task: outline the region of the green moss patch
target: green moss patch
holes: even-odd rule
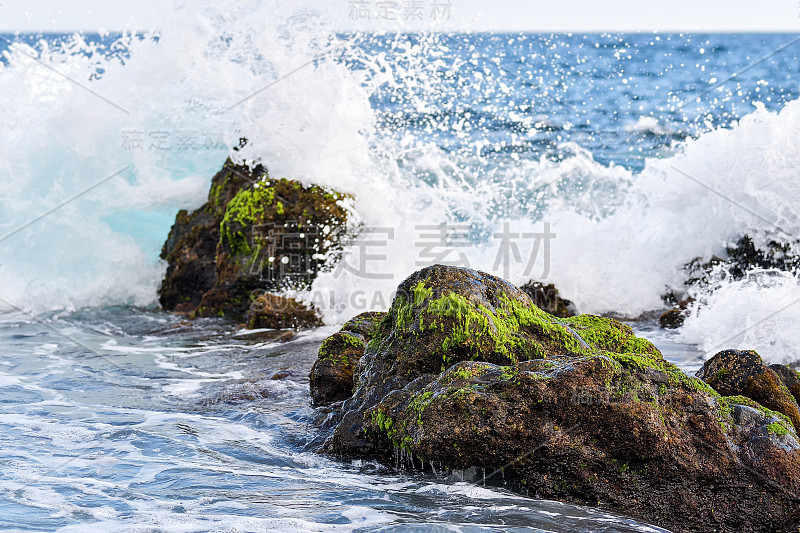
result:
[[[785,434],[768,429],[775,424],[781,425],[786,432],[795,433],[794,427],[790,419],[782,413],[768,409],[751,399],[743,396],[728,396],[721,398],[728,413],[732,411],[734,405],[742,405],[756,409],[760,412],[768,419],[773,419],[776,421],[767,426],[768,430],[772,433]]]

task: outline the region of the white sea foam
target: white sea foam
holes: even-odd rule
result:
[[[34,311],[120,303],[152,304],[165,265],[155,260],[177,207],[193,208],[202,203],[211,177],[243,135],[252,140],[240,156],[255,159],[258,152],[272,154],[267,162],[275,174],[331,185],[339,175],[367,175],[358,169],[368,152],[363,130],[370,127],[371,109],[359,75],[325,57],[260,93],[268,84],[340,45],[318,18],[304,15],[309,3],[248,2],[219,6],[211,2],[166,8],[159,40],[122,38],[131,55],[124,63],[84,55],[92,48],[79,38],[70,46],[58,50],[45,45],[36,62],[27,56],[38,52],[23,45],[7,53],[8,66],[0,66],[0,90],[4,95],[0,173],[4,191],[0,206],[2,299]]]
[[[800,320],[800,285],[797,278],[787,273],[774,272],[755,272],[743,280],[726,283],[711,294],[703,295],[694,305],[691,313],[680,332],[683,341],[700,345],[707,358],[724,349],[754,349],[769,363],[791,363],[800,361],[800,348],[797,344],[796,337]]]
[[[367,253],[385,256],[365,265],[371,276],[345,269],[321,275],[305,298],[321,306],[329,323],[338,323],[363,310],[386,308],[399,281],[424,264],[415,226],[463,223],[474,233],[471,247],[465,250],[470,265],[522,283],[531,277],[553,282],[584,312],[636,314],[660,307],[662,293],[683,283],[682,265],[696,258],[722,252],[723,243],[746,233],[759,237],[777,226],[790,235],[798,235],[800,102],[792,102],[777,114],[759,107],[738,123],[712,131],[678,145],[675,155],[649,160],[641,173],[599,162],[578,145],[559,146],[560,160],[511,158],[506,165],[492,166],[481,156],[454,155],[414,136],[388,140],[379,134],[369,96],[378,84],[433,84],[435,66],[418,59],[414,44],[400,45],[395,52],[404,61],[388,61],[385,56],[365,57],[311,12],[312,2],[247,2],[177,6],[165,12],[158,40],[124,38],[131,55],[124,63],[81,54],[90,47],[78,39],[70,49],[43,48],[39,60],[89,87],[92,93],[16,51],[8,53],[9,66],[0,67],[0,90],[4,95],[0,175],[6,192],[0,202],[0,227],[9,232],[34,223],[0,242],[1,298],[32,311],[122,303],[152,305],[165,267],[156,258],[177,208],[195,208],[203,202],[210,178],[227,155],[264,162],[273,174],[329,186],[356,195],[355,210],[367,228],[389,230],[379,250],[356,245],[345,256],[349,265],[358,265]],[[754,321],[795,289],[796,281],[787,277],[779,288],[734,283],[714,296],[687,323],[684,336],[709,348],[741,331],[745,295]],[[546,221],[556,235],[547,266],[541,250],[534,267],[526,272],[527,260],[497,262],[503,224],[520,234],[544,231]],[[787,346],[796,335],[788,308],[784,327],[760,325],[741,344],[776,347],[775,360],[798,358]],[[665,132],[662,125],[643,118],[630,131]],[[122,169],[119,174],[43,218],[35,219]],[[358,58],[360,69],[351,69],[333,57]],[[533,242],[520,244],[520,258],[531,256]],[[171,149],[158,149],[159,134],[167,133]],[[191,131],[198,146],[177,147]],[[241,136],[250,139],[243,151],[231,152]],[[143,149],[132,149],[133,134],[142,134]]]
[[[647,133],[655,135],[664,135],[672,133],[671,129],[661,124],[657,118],[647,116],[649,117],[640,117],[636,122],[632,122],[626,125],[625,130],[632,133]]]

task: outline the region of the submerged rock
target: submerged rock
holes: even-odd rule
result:
[[[348,212],[343,203],[346,195],[316,186],[306,187],[296,181],[271,179],[264,168],[237,165],[228,160],[213,179],[207,202],[192,214],[184,210],[179,212],[160,256],[169,264],[159,292],[163,308],[200,316],[228,316],[237,320],[245,317],[257,327],[293,327],[319,324],[314,310],[290,299],[270,299],[252,306],[257,296],[287,288],[307,288],[319,270],[325,268],[327,260],[339,250],[347,228]],[[281,307],[282,313],[260,312]]]
[[[662,328],[671,329],[676,329],[682,326],[686,317],[686,312],[678,308],[674,308],[661,314],[659,318],[659,322]]]
[[[800,258],[797,254],[796,248],[800,241],[796,241],[789,243],[771,239],[759,247],[750,236],[744,235],[735,243],[726,247],[729,269],[733,279],[743,279],[753,268],[768,269],[774,269],[789,272],[798,272],[800,268]]]
[[[690,315],[689,305],[694,302],[694,298],[685,298],[676,303],[675,307],[661,314],[659,318],[659,322],[662,328],[669,329],[676,329],[682,326],[685,320]]]
[[[690,293],[695,295],[712,292],[720,287],[724,280],[742,280],[756,271],[779,271],[800,274],[800,240],[785,242],[779,240],[777,236],[764,236],[756,241],[748,235],[743,235],[733,242],[726,244],[723,257],[713,256],[707,260],[701,257],[696,258],[683,266],[684,283],[682,288],[675,288],[661,297],[669,309],[660,316],[661,327],[669,329],[681,327],[686,319],[691,313],[690,304],[694,303],[695,299],[686,295]]]
[[[401,284],[390,310],[378,323],[362,357],[352,371],[356,391],[342,403],[334,405],[324,427],[332,428],[323,449],[338,456],[374,458],[393,463],[399,452],[408,467],[457,470],[484,468],[489,479],[502,475],[516,487],[539,497],[580,502],[632,514],[676,531],[783,530],[800,525],[800,446],[795,429],[785,417],[741,396],[723,397],[700,379],[688,376],[666,360],[650,342],[636,337],[630,328],[611,319],[587,315],[561,319],[540,310],[522,290],[499,278],[469,269],[435,266],[416,272]],[[350,343],[335,337],[322,351],[318,362],[351,352]],[[311,384],[316,395],[325,385],[322,378]]]

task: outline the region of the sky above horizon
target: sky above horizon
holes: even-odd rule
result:
[[[756,4],[748,0],[712,0],[700,2],[693,0],[673,0],[669,2],[644,2],[640,0],[562,0],[558,2],[529,0],[319,0],[303,2],[330,20],[336,30],[528,31],[532,32],[667,31],[700,32],[800,32],[800,0],[764,0]],[[157,29],[165,11],[169,9],[170,0],[130,0],[125,2],[105,0],[70,0],[67,8],[63,0],[0,0],[0,32],[75,31],[108,31]]]

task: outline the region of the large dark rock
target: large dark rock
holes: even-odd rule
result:
[[[697,376],[713,387],[716,391],[725,396],[741,395],[751,399],[768,408],[786,415],[792,422],[795,428],[800,428],[800,413],[796,399],[779,374],[765,364],[757,352],[750,350],[725,350],[706,361],[703,367],[697,372]],[[797,375],[787,368],[786,378],[793,387],[797,385]],[[779,365],[778,370],[783,373]]]
[[[191,312],[199,306],[206,292],[213,288],[216,283],[216,252],[220,237],[219,230],[227,205],[237,192],[251,183],[264,172],[262,166],[251,170],[247,167],[233,164],[229,159],[220,171],[213,178],[207,202],[199,209],[190,213],[185,210],[179,211],[176,220],[162,249],[161,256],[168,264],[166,274],[159,291],[160,301],[164,309]]]
[[[611,319],[587,315],[560,319],[538,309],[524,292],[505,281],[474,270],[436,266],[415,273],[402,283],[390,310],[378,325],[354,371],[355,393],[342,403],[332,405],[325,427],[332,428],[323,449],[338,456],[375,458],[394,464],[398,454],[409,467],[451,470],[478,467],[490,480],[500,477],[539,497],[579,502],[630,514],[678,531],[790,530],[800,525],[800,444],[790,420],[745,397],[724,397],[698,378],[690,377],[665,360],[652,344],[633,335],[630,328]]]
[[[239,320],[246,319],[260,327],[292,327],[319,324],[319,318],[313,310],[293,300],[272,298],[267,302],[253,302],[267,291],[276,292],[286,288],[297,289],[308,288],[316,275],[341,249],[347,226],[348,213],[342,202],[347,196],[318,186],[306,187],[296,181],[271,179],[263,167],[250,168],[228,161],[213,179],[207,203],[192,213],[181,211],[161,252],[169,266],[159,294],[163,308],[202,316],[226,316]],[[279,307],[282,312],[270,312]]]

